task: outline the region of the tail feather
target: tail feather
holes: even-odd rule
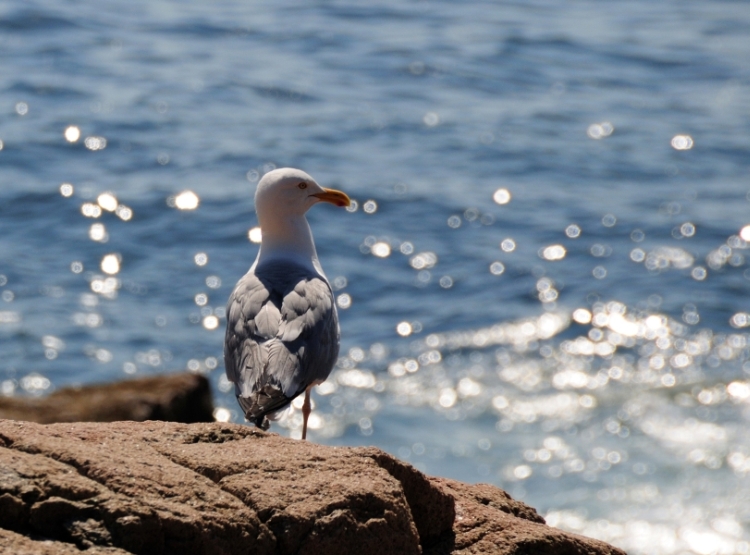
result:
[[[254,423],[256,427],[267,430],[270,424],[268,417],[269,414],[277,412],[289,405],[294,397],[286,397],[279,387],[267,384],[264,388],[255,392],[249,397],[237,396],[238,401],[245,414],[247,420]]]

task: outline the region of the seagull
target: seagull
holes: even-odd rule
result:
[[[328,377],[338,356],[340,332],[333,292],[319,262],[312,234],[305,213],[318,202],[328,202],[340,207],[350,207],[350,198],[341,191],[323,188],[308,174],[298,169],[279,168],[265,174],[258,184],[255,196],[255,206],[262,236],[260,249],[254,263],[236,285],[228,300],[224,355],[227,378],[234,383],[235,394],[247,420],[264,430],[268,429],[270,420],[276,420],[296,397],[304,392],[302,440],[306,438],[311,389]]]

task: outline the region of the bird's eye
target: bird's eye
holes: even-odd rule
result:
[[[307,183],[303,182],[302,182],[298,184],[299,189],[306,189],[307,187]]]

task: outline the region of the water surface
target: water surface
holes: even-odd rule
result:
[[[210,377],[220,420],[242,421],[221,364],[225,299],[257,253],[252,193],[261,174],[281,165],[304,168],[324,185],[343,189],[358,202],[353,212],[318,206],[309,215],[324,268],[335,287],[342,326],[342,353],[335,372],[313,397],[312,440],[333,445],[374,444],[432,474],[497,484],[540,510],[553,525],[602,538],[635,554],[746,553],[750,548],[750,436],[749,267],[746,260],[750,238],[750,13],[743,2],[523,2],[383,2],[367,6],[338,2],[195,3],[125,2],[63,4],[33,0],[0,5],[0,383],[3,395],[39,395],[63,386],[188,369]],[[298,437],[302,418],[297,409],[273,430]]]

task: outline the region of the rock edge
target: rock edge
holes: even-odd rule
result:
[[[437,555],[460,554],[623,554],[605,543],[548,527],[536,511],[489,484],[470,485],[446,479],[428,477],[407,464],[375,448],[328,447],[289,439],[235,424],[183,424],[160,422],[79,423],[43,425],[26,422],[0,420],[0,552],[30,553],[153,554],[352,554],[388,553]]]

